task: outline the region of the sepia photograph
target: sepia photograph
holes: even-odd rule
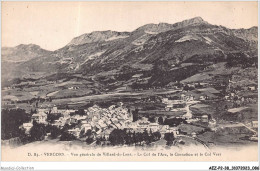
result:
[[[221,162],[234,161],[258,161],[258,1],[206,2],[176,2],[172,1],[166,2],[72,2],[45,2],[1,2],[2,27],[1,56],[1,161],[104,161],[108,162],[127,161],[144,161],[148,162],[181,161]]]

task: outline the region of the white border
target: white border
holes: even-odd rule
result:
[[[201,170],[199,171],[205,170],[209,170],[209,166],[251,166],[251,167],[255,166],[259,166],[260,153],[258,153],[258,162],[4,162],[0,161],[1,167],[10,168],[9,170],[32,170],[25,168],[30,167],[34,170],[109,170],[113,171],[120,170],[150,170],[148,171],[157,170]],[[23,0],[0,0],[2,1],[21,1]],[[112,0],[115,1],[128,1],[126,0]],[[142,0],[145,1],[157,1],[155,0]],[[224,0],[212,0],[215,1],[226,1]],[[260,8],[260,4],[258,2],[258,9]],[[245,0],[248,1],[258,1],[256,0]],[[258,47],[258,57],[260,51]],[[259,79],[259,72],[258,70],[258,81]],[[182,0],[173,0],[176,1],[184,1]],[[258,26],[258,34],[260,30]],[[258,112],[260,108],[258,104]],[[199,0],[202,1],[209,1],[207,0]],[[260,118],[259,113],[258,114],[258,118]],[[258,133],[260,129],[258,126]],[[258,142],[258,149],[260,147]],[[187,1],[193,1],[191,0],[184,0]],[[228,0],[231,1],[237,1],[235,0]],[[257,15],[259,16],[259,10]],[[259,41],[259,35],[258,37],[258,43]],[[260,62],[258,59],[258,65]],[[260,87],[258,83],[258,89]],[[55,0],[58,1],[63,1],[61,0]],[[137,0],[131,0],[134,1],[139,1]],[[24,0],[29,1],[31,0]],[[85,0],[90,1],[92,0]],[[163,0],[168,1],[170,0]],[[38,0],[36,1],[42,1]],[[108,1],[104,0],[102,1]],[[1,9],[1,3],[0,6]],[[1,93],[0,96],[1,99]],[[1,105],[0,108],[1,111]],[[1,131],[0,134],[1,137]],[[242,0],[237,0],[240,1]],[[1,22],[1,17],[0,20]],[[258,19],[259,22],[259,17]],[[2,21],[1,24],[2,26]],[[0,44],[1,46],[1,41]],[[1,74],[1,69],[0,72]],[[0,84],[1,86],[1,81]],[[259,96],[259,91],[258,94]],[[0,118],[1,120],[1,115]],[[0,151],[1,153],[1,148]]]

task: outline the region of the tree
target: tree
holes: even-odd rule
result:
[[[101,145],[101,142],[102,138],[97,138],[96,140],[96,144],[99,145]]]
[[[143,141],[143,134],[139,132],[137,133],[136,134],[136,143],[139,143],[141,146],[141,142]]]
[[[80,132],[79,137],[82,138],[86,136],[85,131],[83,128]]]
[[[136,108],[132,113],[133,115],[133,122],[137,121],[138,119],[138,115],[139,109]]]
[[[142,136],[143,138],[143,139],[148,146],[150,144],[152,140],[150,139],[153,137],[149,136],[149,135],[147,130],[145,129]]]
[[[85,113],[84,109],[78,109],[80,110],[76,111],[76,114],[78,114],[82,116],[86,114]]]
[[[174,140],[174,136],[173,133],[165,133],[164,138],[167,142],[166,145],[171,146],[172,145]]]
[[[92,132],[89,128],[86,133],[86,136],[91,136],[92,134]]]
[[[153,117],[149,117],[148,120],[149,122],[154,123],[155,123],[155,118]]]
[[[35,121],[33,122],[33,126],[30,131],[30,135],[31,141],[39,141],[43,140],[46,134],[46,128],[44,124],[40,124]]]
[[[90,144],[94,142],[94,140],[92,136],[91,136],[87,138],[86,141],[87,144]]]
[[[158,119],[158,123],[161,125],[163,125],[163,118],[160,116]]]
[[[132,137],[132,133],[130,131],[126,133],[125,142],[127,145],[130,145],[134,143],[134,141]]]
[[[126,134],[126,130],[115,129],[110,133],[109,137],[109,141],[110,141],[112,145],[121,145],[119,144],[123,145],[125,142],[125,140],[127,135]]]
[[[54,123],[54,121],[59,119],[62,115],[60,113],[56,114],[49,113],[47,116],[47,121],[50,123]]]
[[[50,137],[53,139],[57,138],[60,134],[61,136],[61,131],[58,127],[54,126],[52,126],[50,132]]]
[[[25,129],[21,128],[23,129],[20,129],[19,137],[20,141],[24,144],[30,141],[29,136],[25,133]]]
[[[153,135],[155,141],[160,139],[161,138],[161,134],[158,130],[157,132],[154,132]]]

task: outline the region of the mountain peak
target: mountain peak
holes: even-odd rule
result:
[[[204,19],[203,21],[202,17],[198,16],[199,17],[195,17],[188,20],[191,20],[199,22],[204,22]]]
[[[35,44],[20,44],[14,47],[20,49],[25,48],[40,48],[40,46]]]
[[[17,62],[26,61],[39,56],[46,55],[50,54],[52,52],[41,48],[39,45],[33,44],[21,44],[14,47],[3,47],[2,50],[2,59],[8,61]]]
[[[108,41],[113,40],[119,38],[123,38],[128,37],[129,33],[127,32],[119,32],[108,30],[104,31],[96,31],[89,33],[84,34],[74,38],[71,41],[68,45],[79,45],[87,43],[92,43],[97,42]]]
[[[181,22],[179,22],[183,24],[184,25],[188,25],[199,24],[208,23],[205,21],[200,17],[193,17],[195,18],[188,19]]]
[[[189,19],[173,24],[164,23],[162,22],[158,24],[147,24],[143,26],[142,26],[135,30],[140,30],[156,32],[164,32],[173,29],[177,29],[183,27],[185,27],[189,25],[208,24],[209,23],[205,21],[200,17],[196,17]]]

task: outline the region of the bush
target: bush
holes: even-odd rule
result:
[[[64,132],[61,134],[60,141],[71,141],[76,140],[76,137],[74,135],[67,132]]]
[[[164,138],[167,142],[166,145],[171,146],[172,145],[174,140],[174,136],[173,133],[165,133]]]
[[[87,144],[90,144],[94,142],[94,140],[92,136],[91,136],[87,138],[86,141]]]

